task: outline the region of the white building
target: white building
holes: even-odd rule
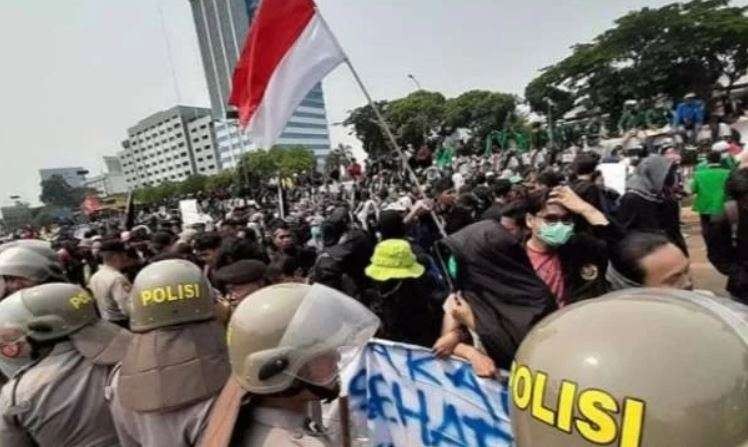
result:
[[[117,157],[105,156],[104,161],[107,168],[106,172],[87,179],[84,185],[88,188],[95,189],[101,196],[108,196],[114,194],[120,194],[128,192],[129,188],[120,162]]]
[[[184,106],[176,106],[170,109],[149,116],[128,130],[129,138],[122,143],[123,150],[118,153],[128,187],[132,189],[148,186],[154,186],[167,181],[175,182],[184,180],[191,175],[212,175],[221,170],[217,153],[217,147],[210,109]]]

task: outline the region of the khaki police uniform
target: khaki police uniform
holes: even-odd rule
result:
[[[110,379],[110,384],[107,388],[107,398],[109,402],[112,416],[116,422],[116,430],[122,447],[175,446],[175,441],[179,440],[182,445],[190,446],[195,445],[204,427],[214,400],[212,397],[188,406],[181,407],[171,411],[151,412],[140,412],[132,411],[122,406],[117,391],[117,382],[119,378],[119,368],[115,368]]]
[[[102,319],[114,322],[121,322],[128,320],[129,310],[129,296],[131,285],[128,279],[120,272],[104,263],[100,268],[91,278],[88,285],[94,296]]]
[[[247,427],[245,432],[237,434],[232,445],[247,447],[267,447],[290,446],[317,447],[326,447],[334,445],[330,437],[323,432],[310,427],[309,419],[302,414],[283,409],[258,406],[251,409],[249,421],[239,421],[236,427]]]
[[[109,369],[106,365],[94,365],[77,351],[71,342],[60,342],[54,346],[53,350],[37,364],[23,370],[3,386],[0,396],[0,446],[17,447],[31,446],[74,447],[115,446],[119,444],[114,425],[104,398],[104,392]]]
[[[151,264],[142,270],[135,279],[131,293],[131,309],[129,322],[133,335],[122,362],[112,376],[107,393],[113,418],[123,446],[167,447],[194,446],[203,430],[214,401],[230,373],[225,331],[214,319],[214,305],[210,285],[197,266],[184,260],[166,260]]]

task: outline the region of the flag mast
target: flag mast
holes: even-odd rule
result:
[[[364,95],[370,107],[373,111],[380,127],[391,145],[401,158],[404,167],[423,198],[426,197],[425,190],[419,181],[417,176],[410,166],[400,146],[381,112],[374,102],[369,92],[349,58],[347,53],[340,44],[336,36],[331,30],[327,22],[318,7],[314,5],[321,22],[331,35],[344,57],[344,61],[351,72],[358,86]],[[447,235],[442,222],[431,208],[430,214],[439,231],[443,237],[447,237]]]

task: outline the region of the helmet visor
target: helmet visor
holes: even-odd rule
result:
[[[339,369],[351,361],[378,329],[380,321],[374,314],[361,304],[343,293],[320,284],[316,284],[311,287],[291,321],[282,339],[279,347],[285,347],[297,353],[284,373],[302,381],[316,385],[327,385],[334,381],[338,374]]]

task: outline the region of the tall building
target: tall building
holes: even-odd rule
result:
[[[246,135],[241,135],[234,121],[226,119],[233,70],[240,55],[250,22],[260,0],[189,0],[191,5],[210,97],[213,117],[216,121],[216,130],[222,167],[229,168],[234,167],[244,152],[257,148]],[[294,113],[276,144],[283,145],[303,145],[314,151],[318,158],[324,157],[330,150],[329,132],[322,87],[319,83],[307,96]]]
[[[220,169],[213,123],[210,109],[177,105],[170,109],[156,113],[142,120],[128,130],[128,139],[122,142],[123,150],[117,154],[123,171],[128,188],[133,189],[145,186],[154,186],[167,181],[181,181],[193,174],[210,175],[217,173]]]
[[[70,187],[83,187],[86,180],[86,175],[88,171],[81,167],[66,167],[62,168],[39,169],[39,173],[42,182],[54,176],[59,176],[63,178]]]
[[[96,190],[100,194],[104,196],[126,193],[129,189],[121,163],[118,157],[114,156],[103,157],[107,170],[106,172],[89,178],[85,183],[85,187]]]

